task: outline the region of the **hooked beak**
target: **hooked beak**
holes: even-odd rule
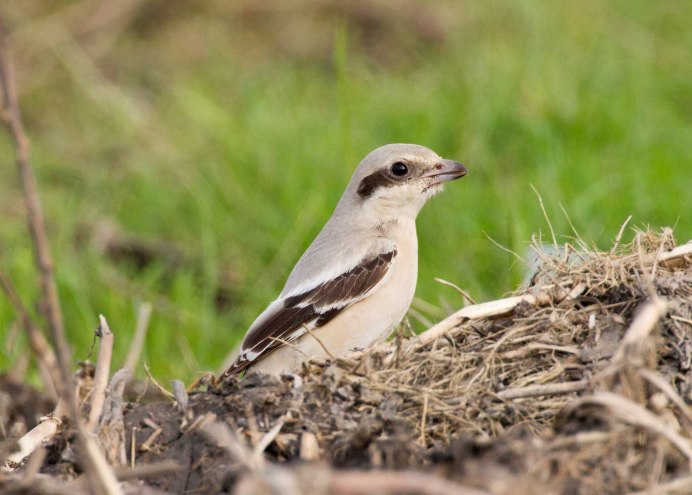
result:
[[[464,176],[467,174],[467,170],[463,164],[453,160],[443,160],[432,167],[432,170],[425,174],[423,178],[432,179],[432,185],[440,184],[444,182],[455,180]]]

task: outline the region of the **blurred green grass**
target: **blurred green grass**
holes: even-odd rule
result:
[[[358,161],[371,149],[389,142],[417,142],[468,165],[470,173],[429,204],[419,217],[420,265],[417,297],[443,309],[428,316],[434,320],[462,303],[455,292],[432,281],[438,276],[465,288],[478,300],[498,297],[518,286],[524,267],[487,238],[523,254],[532,234],[548,230],[532,185],[543,198],[554,229],[562,236],[573,236],[561,204],[581,236],[602,248],[609,247],[622,222],[631,214],[634,226],[674,226],[680,242],[692,238],[692,68],[690,63],[692,4],[681,0],[662,3],[588,0],[579,4],[535,1],[443,2],[372,8],[371,15],[334,8],[314,17],[310,2],[292,1],[290,9],[276,12],[229,7],[221,2],[180,7],[170,13],[161,2],[150,1],[126,23],[114,21],[91,31],[79,22],[95,11],[97,2],[61,2],[49,12],[37,2],[2,6],[14,35],[23,110],[47,220],[65,318],[77,359],[88,358],[98,313],[106,315],[116,335],[116,366],[127,352],[139,303],[150,300],[155,306],[143,358],[158,376],[188,379],[203,370],[216,369],[254,318],[279,291],[291,267],[330,214]],[[0,219],[0,269],[11,277],[27,304],[37,300],[37,284],[9,140],[0,136]],[[140,267],[136,257],[111,257],[102,249],[103,225],[114,225],[121,236],[178,253],[173,261],[155,255]],[[26,346],[8,301],[0,296],[0,369],[16,366]]]

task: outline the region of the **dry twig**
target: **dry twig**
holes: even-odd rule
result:
[[[548,384],[543,384],[502,390],[496,394],[499,398],[506,400],[531,397],[565,394],[582,391],[588,388],[589,380],[578,380],[571,382]]]
[[[149,327],[149,322],[152,310],[152,305],[146,301],[139,306],[135,331],[126,360],[124,367],[130,369],[134,374],[135,368],[142,350],[147,331]]]
[[[23,436],[18,440],[19,450],[9,455],[7,460],[13,463],[17,464],[21,463],[23,459],[30,455],[47,440],[54,436],[62,422],[59,417],[52,415],[43,418],[39,424]]]
[[[0,23],[0,83],[2,91],[2,109],[0,116],[14,141],[16,162],[20,174],[27,214],[28,225],[34,251],[35,262],[39,270],[43,300],[42,308],[47,318],[61,371],[61,379],[58,385],[58,393],[67,399],[72,395],[64,390],[71,389],[71,352],[67,343],[53,270],[54,265],[48,242],[43,214],[35,180],[29,158],[29,143],[23,127],[15,83],[14,68],[9,53],[7,37],[4,26]]]
[[[15,146],[16,163],[19,170],[27,212],[28,227],[32,240],[35,261],[40,273],[41,291],[43,296],[42,307],[47,319],[56,351],[60,374],[57,386],[59,400],[63,401],[76,429],[89,482],[92,491],[115,495],[121,493],[114,476],[93,439],[86,434],[82,425],[73,387],[71,370],[72,356],[65,332],[53,270],[54,266],[46,232],[44,219],[35,181],[29,158],[29,143],[23,127],[15,82],[14,69],[9,52],[8,37],[4,25],[0,24],[0,84],[2,91],[2,111],[0,115],[10,134]]]
[[[91,406],[88,421],[86,427],[88,431],[94,433],[99,423],[105,400],[105,393],[110,372],[110,367],[112,355],[113,342],[114,338],[106,319],[103,315],[99,315],[100,322],[97,333],[101,340],[99,350],[95,372],[93,386],[91,393]]]
[[[59,385],[60,373],[56,356],[49,343],[31,317],[29,313],[8,277],[0,272],[0,283],[8,299],[19,316],[26,333],[33,352],[36,357],[38,366],[48,393],[52,398],[56,399]]]

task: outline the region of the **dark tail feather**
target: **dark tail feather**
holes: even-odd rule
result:
[[[237,375],[241,373],[247,369],[252,363],[252,361],[246,360],[241,361],[239,357],[219,378],[219,381],[222,381],[226,379],[231,376]]]

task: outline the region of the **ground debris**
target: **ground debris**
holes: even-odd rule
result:
[[[415,337],[331,362],[309,362],[298,373],[275,377],[251,373],[190,392],[185,402],[128,403],[123,410],[124,449],[128,466],[156,466],[173,460],[178,469],[154,471],[141,478],[139,488],[168,493],[365,493],[358,479],[385,493],[402,493],[397,484],[409,479],[409,493],[578,494],[603,493],[692,493],[692,259],[661,257],[675,247],[669,229],[662,233],[638,232],[634,242],[607,253],[564,247],[551,256],[538,251],[539,269],[522,294],[541,294],[537,304],[520,303],[510,316],[464,321],[430,343]],[[72,454],[68,428],[52,440],[40,476],[60,473],[63,485],[68,473],[78,480],[80,471]],[[0,475],[2,493],[22,493],[17,472]],[[390,469],[402,473],[399,478],[389,476]]]

